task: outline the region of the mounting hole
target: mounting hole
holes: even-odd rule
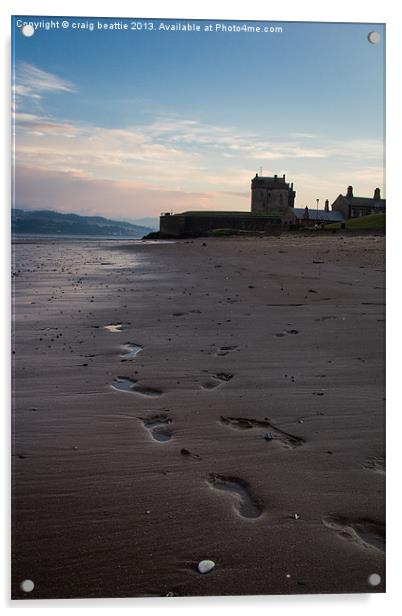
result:
[[[30,37],[33,36],[34,32],[35,32],[34,27],[30,24],[26,24],[22,26],[21,30],[22,34],[26,37]]]
[[[370,43],[375,44],[379,43],[381,39],[381,37],[380,33],[376,31],[373,31],[369,33],[367,38]]]
[[[21,590],[28,593],[33,591],[34,587],[34,583],[32,580],[28,579],[22,581],[20,585]]]
[[[373,573],[368,578],[368,583],[372,586],[378,586],[381,582],[381,577],[379,574]]]

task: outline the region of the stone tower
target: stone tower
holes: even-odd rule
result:
[[[279,178],[276,174],[274,177],[259,176],[257,173],[251,182],[251,213],[283,214],[287,211],[289,207],[294,208],[295,193],[293,189],[293,183],[290,184],[286,182],[285,175]]]

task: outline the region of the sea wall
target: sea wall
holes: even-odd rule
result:
[[[234,230],[264,232],[279,232],[281,228],[281,219],[268,216],[254,216],[246,213],[243,215],[219,215],[215,216],[201,215],[178,214],[174,215],[162,215],[160,218],[160,234],[176,237],[185,236],[201,236],[215,230],[229,229]]]

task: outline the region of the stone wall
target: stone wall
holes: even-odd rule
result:
[[[252,212],[263,212],[267,213],[274,212],[279,212],[284,213],[288,210],[289,195],[289,191],[284,188],[269,189],[263,188],[252,188],[252,201],[251,208]]]
[[[254,216],[246,213],[243,215],[235,215],[237,216],[225,215],[212,216],[204,215],[188,215],[184,214],[170,215],[164,215],[160,217],[160,233],[166,235],[175,237],[186,236],[201,236],[206,234],[211,231],[221,229],[230,229],[247,231],[266,232],[278,232],[281,228],[281,219],[267,216]]]

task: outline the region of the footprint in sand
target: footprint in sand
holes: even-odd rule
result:
[[[122,361],[126,361],[134,358],[137,354],[143,350],[143,346],[133,343],[126,343],[121,347],[125,350],[125,354],[120,355]]]
[[[330,515],[322,519],[323,524],[328,528],[336,532],[341,537],[362,547],[366,548],[375,549],[381,551],[385,551],[385,529],[384,524],[370,520],[361,518],[350,520],[341,516]]]
[[[206,390],[211,390],[216,388],[220,386],[224,383],[230,381],[234,375],[229,373],[217,373],[219,374],[212,375],[211,378],[201,384],[201,387]]]
[[[238,417],[230,417],[220,416],[220,423],[231,428],[239,430],[249,430],[255,428],[264,429],[268,429],[272,435],[272,442],[276,441],[287,448],[294,448],[302,445],[306,441],[301,437],[296,436],[280,429],[276,426],[268,419],[260,420]]]
[[[383,475],[385,475],[385,461],[384,457],[379,457],[373,456],[366,459],[362,466],[365,469],[373,471]]]
[[[209,475],[208,483],[212,488],[223,491],[229,492],[234,499],[233,505],[235,509],[242,517],[249,518],[256,518],[260,517],[264,510],[264,506],[262,500],[253,494],[247,482],[237,477],[221,475],[213,473]]]
[[[121,323],[116,323],[118,324],[113,324],[105,325],[104,328],[113,333],[118,333],[123,331],[123,330],[127,328]]]
[[[239,350],[239,347],[237,346],[223,346],[219,348],[215,355],[218,356],[224,356],[228,355],[228,354]]]
[[[295,335],[299,333],[299,331],[295,329],[292,329],[288,330],[284,330],[283,332],[277,333],[274,335],[277,337],[283,337],[287,335]]]
[[[165,413],[161,413],[145,417],[138,417],[143,423],[144,427],[150,432],[151,437],[155,440],[159,442],[166,442],[170,440],[172,436],[171,430],[168,427],[172,420]]]
[[[200,455],[192,453],[191,451],[186,448],[181,448],[180,453],[183,457],[187,458],[202,459]]]
[[[134,380],[127,377],[121,377],[119,376],[114,379],[112,383],[112,387],[116,390],[125,392],[136,393],[146,396],[151,397],[157,397],[163,394],[161,390],[149,388],[138,385],[138,382]]]

